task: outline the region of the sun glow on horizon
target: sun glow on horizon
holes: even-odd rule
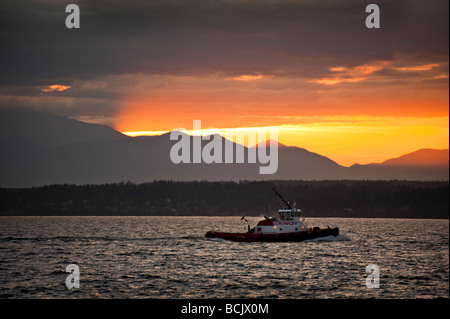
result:
[[[212,74],[191,76],[142,75],[116,78],[117,83],[133,84],[133,89],[121,95],[116,116],[115,128],[131,136],[146,135],[160,135],[179,127],[185,127],[189,133],[192,128],[193,120],[201,119],[203,128],[218,127],[214,132],[221,135],[238,130],[254,130],[258,128],[278,128],[278,140],[281,144],[303,148],[327,157],[342,165],[377,163],[425,148],[444,149],[449,148],[448,77],[448,63],[438,60],[426,62],[400,54],[391,60],[370,60],[356,64],[340,63],[329,63],[319,71],[297,76],[279,73],[265,75],[258,70],[233,75],[217,72]],[[200,134],[209,134],[213,132],[204,131]]]
[[[448,117],[430,118],[395,118],[355,117],[351,118],[331,117],[323,120],[309,123],[259,127],[213,128],[202,129],[201,131],[185,130],[183,132],[190,135],[200,135],[204,136],[218,134],[226,138],[235,135],[243,134],[257,130],[278,130],[278,142],[284,145],[300,147],[327,157],[344,166],[350,166],[356,163],[361,164],[378,163],[424,148],[449,149],[449,140]],[[122,132],[129,136],[157,136],[171,131],[146,131]],[[255,144],[248,145],[244,144],[249,148]]]

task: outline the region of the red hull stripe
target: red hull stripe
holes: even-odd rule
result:
[[[242,242],[269,241],[267,242],[286,241],[300,241],[312,239],[320,237],[333,236],[339,236],[339,228],[333,228],[331,229],[321,229],[303,232],[284,233],[278,234],[261,234],[249,232],[245,233],[234,233],[212,232],[207,232],[204,237],[213,238],[219,238],[227,240]]]

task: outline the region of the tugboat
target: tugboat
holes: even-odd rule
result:
[[[265,220],[259,221],[257,225],[252,229],[248,226],[249,230],[245,233],[234,233],[210,231],[206,232],[205,237],[210,238],[219,238],[232,241],[241,242],[287,242],[291,241],[296,242],[318,238],[320,237],[335,236],[339,236],[339,228],[329,228],[322,229],[318,227],[309,227],[305,222],[305,218],[300,216],[302,211],[289,203],[273,188],[276,195],[281,199],[282,203],[277,215],[271,218],[264,216]],[[246,217],[242,217],[242,220]]]

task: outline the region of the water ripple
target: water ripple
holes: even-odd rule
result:
[[[449,297],[449,241],[448,220],[354,219],[310,219],[311,224],[340,226],[341,234],[337,237],[325,237],[299,243],[238,243],[202,237],[206,230],[243,231],[239,218],[214,217],[2,217],[0,225],[0,298],[299,298],[426,298]],[[65,285],[67,264],[76,263],[80,269],[80,289],[68,290]],[[367,264],[377,264],[380,270],[380,289],[366,288]],[[256,223],[260,218],[250,218],[250,223]]]

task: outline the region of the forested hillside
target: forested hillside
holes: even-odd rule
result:
[[[322,216],[345,217],[391,217],[414,218],[449,218],[449,182],[370,181],[310,181],[232,182],[182,182],[156,181],[149,183],[140,184],[126,183],[95,185],[56,185],[19,189],[0,188],[0,215],[171,215],[175,216],[194,215],[219,215],[252,216],[273,215],[280,204],[280,200],[273,191],[273,186],[289,201],[303,210],[305,216],[316,217]]]

